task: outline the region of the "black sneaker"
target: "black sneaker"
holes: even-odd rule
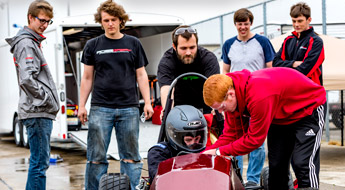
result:
[[[252,181],[248,181],[247,184],[246,182],[244,186],[247,187],[251,187],[258,186],[258,184]]]

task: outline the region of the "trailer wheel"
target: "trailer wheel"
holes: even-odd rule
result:
[[[22,129],[21,132],[22,132],[21,135],[22,139],[21,139],[23,147],[28,148],[29,148],[28,137],[27,130],[25,126],[20,122],[21,124]]]
[[[263,190],[267,190],[269,189],[268,186],[269,171],[269,167],[264,167],[262,171],[261,170],[260,183],[261,183],[260,185],[265,189]],[[290,171],[289,176],[289,180],[288,182],[289,190],[294,190],[294,186],[291,173]]]
[[[15,144],[18,146],[22,146],[22,130],[23,128],[21,123],[18,118],[19,117],[15,117],[13,125],[13,129]]]
[[[110,174],[105,174],[101,177],[99,185],[99,190],[130,190],[130,181],[128,176],[124,174],[116,173],[108,173]]]

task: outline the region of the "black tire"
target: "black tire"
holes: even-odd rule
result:
[[[269,173],[269,169],[268,167],[264,167],[261,172],[260,179],[260,184],[263,188],[264,190],[268,190],[268,183]]]
[[[332,121],[335,126],[339,129],[342,129],[343,126],[341,124],[341,118],[340,111],[339,109],[339,113],[338,110],[332,113]]]
[[[21,126],[21,139],[23,147],[28,148],[29,148],[28,136],[26,128],[22,123],[22,122],[19,121]]]
[[[110,174],[105,174],[101,177],[99,185],[99,190],[130,190],[130,181],[128,176],[124,174],[116,173],[108,173]]]
[[[268,186],[269,171],[269,167],[264,167],[261,172],[260,181],[260,185],[265,189],[263,190],[267,190],[269,189]],[[289,178],[289,183],[288,181],[289,190],[294,190],[294,186],[292,176],[290,171]]]
[[[18,117],[15,117],[13,124],[13,132],[15,143],[18,146],[22,146],[22,131],[23,129],[22,124],[18,119]]]

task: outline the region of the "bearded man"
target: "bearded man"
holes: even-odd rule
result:
[[[193,72],[201,74],[208,77],[214,74],[219,74],[220,70],[218,61],[215,55],[208,50],[198,45],[198,40],[197,31],[189,26],[183,25],[176,28],[172,33],[172,47],[165,52],[159,63],[157,77],[160,88],[161,100],[162,106],[164,110],[170,86],[174,79],[180,75],[189,72]],[[191,105],[199,109],[204,113],[210,113],[212,109],[205,105],[203,100],[202,91],[204,80],[197,80],[193,78],[188,78],[190,79],[180,81],[176,84],[174,92],[174,105],[182,105],[186,104]]]

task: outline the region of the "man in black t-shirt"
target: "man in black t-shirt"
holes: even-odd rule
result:
[[[102,175],[107,173],[108,165],[106,153],[108,149],[113,128],[115,128],[119,154],[120,158],[120,172],[129,175],[132,190],[134,190],[140,179],[142,164],[138,146],[139,126],[139,104],[137,90],[137,82],[145,103],[144,107],[145,119],[152,117],[153,111],[150,100],[148,78],[145,67],[148,63],[145,53],[138,39],[132,36],[122,34],[119,30],[124,28],[126,22],[129,18],[122,6],[108,0],[100,5],[95,16],[95,21],[101,24],[106,33],[88,41],[84,48],[82,60],[84,64],[84,73],[81,81],[80,94],[79,111],[78,116],[83,125],[87,120],[87,111],[85,107],[86,102],[91,91],[92,91],[91,107],[89,115],[87,147],[87,161],[85,177],[85,189],[98,189],[99,181]]]
[[[208,77],[214,74],[220,74],[219,64],[215,55],[211,52],[198,45],[198,38],[196,30],[188,26],[184,25],[176,28],[172,34],[173,47],[167,50],[164,54],[159,63],[157,76],[160,89],[161,99],[163,110],[164,110],[170,86],[174,79],[180,75],[189,72],[195,72]],[[182,79],[176,84],[174,94],[174,105],[184,105],[182,104],[192,105],[198,109],[202,109],[204,113],[208,113],[212,110],[204,104],[202,94],[202,88],[205,81],[202,79],[196,79],[192,77],[186,79]]]

